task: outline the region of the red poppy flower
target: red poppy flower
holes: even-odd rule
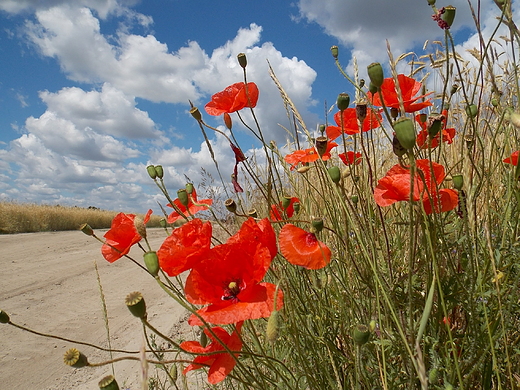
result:
[[[206,199],[198,200],[195,188],[194,187],[190,196],[189,194],[189,200],[188,207],[186,207],[182,204],[178,198],[173,201],[175,205],[185,216],[193,215],[198,212],[205,210],[212,204],[213,200],[211,199]],[[173,211],[168,217],[167,223],[173,223],[182,217],[177,211]],[[166,205],[169,207],[172,207],[171,203]]]
[[[276,221],[281,221],[284,219],[283,214],[283,209],[282,202],[281,202],[277,205],[271,205],[270,218],[271,220]],[[300,203],[300,202],[299,198],[295,197],[291,197],[289,203],[288,207],[285,210],[285,214],[287,218],[291,218],[293,216],[294,212],[294,204],[296,203]]]
[[[345,133],[349,135],[360,133],[358,125],[358,122],[355,108],[348,108],[343,111],[343,128]],[[382,120],[381,115],[377,112],[368,108],[366,117],[363,122],[362,132],[366,132],[379,126]],[[326,131],[327,137],[332,141],[341,135],[341,110],[334,115],[334,119],[337,125],[338,126],[327,126]]]
[[[227,240],[227,244],[248,240],[259,242],[268,248],[272,259],[275,257],[278,251],[276,240],[276,235],[270,221],[266,218],[265,218],[257,222],[252,218],[250,218],[244,222],[238,232]],[[298,198],[293,198],[298,201]]]
[[[304,230],[291,224],[285,224],[282,228],[279,234],[280,251],[290,264],[301,266],[308,269],[319,269],[324,267],[330,263],[331,257],[331,251],[326,245],[317,239],[315,234]]]
[[[437,189],[445,177],[445,170],[443,166],[429,160],[424,159],[416,161],[417,170],[422,172],[420,176],[417,171],[414,181],[414,191],[412,197],[412,201],[422,201],[426,214],[445,212],[454,209],[458,204],[458,195],[456,191],[452,189]],[[378,181],[378,184],[374,191],[374,197],[377,204],[382,207],[387,206],[399,201],[408,201],[410,198],[410,170],[402,167],[398,164],[391,168],[383,178]],[[425,177],[423,182],[421,175]]]
[[[128,253],[133,245],[140,241],[142,237],[138,232],[134,223],[136,216],[133,214],[118,213],[114,218],[112,222],[111,227],[105,234],[105,244],[102,245],[101,252],[105,259],[111,263],[115,261]],[[145,216],[143,222],[145,225],[149,220],[153,210],[149,210]]]
[[[362,154],[359,152],[353,153],[355,152],[349,151],[346,154],[342,153],[338,155],[345,165],[358,165],[361,163],[362,159]]]
[[[428,100],[422,102],[416,103],[416,101],[432,93],[432,92],[427,94],[414,97],[421,88],[422,84],[409,77],[399,73],[398,80],[403,100],[405,112],[415,112],[433,104]],[[392,108],[400,109],[399,101],[397,92],[393,78],[385,78],[381,87],[381,91],[385,106]],[[379,93],[372,94],[371,92],[368,92],[368,97],[374,106],[381,106],[383,105],[380,99]]]
[[[243,322],[239,322],[236,326],[234,331],[230,334],[224,329],[220,327],[212,327],[210,332],[207,328],[204,331],[211,341],[205,348],[198,341],[185,341],[180,344],[180,348],[188,352],[196,354],[205,354],[198,356],[183,370],[183,375],[192,370],[201,368],[209,365],[208,382],[212,384],[217,384],[226,378],[236,365],[236,361],[242,348],[242,342],[240,337],[240,333]],[[231,355],[228,351],[236,352]],[[213,336],[214,333],[217,337]]]
[[[431,149],[435,148],[439,145],[442,135],[442,141],[451,144],[455,136],[456,132],[455,128],[446,128],[447,117],[448,111],[444,109],[441,116],[445,118],[442,121],[442,128],[440,132],[433,137],[434,138],[429,137],[428,128],[428,122],[423,120],[423,115],[419,115],[421,114],[415,116],[416,121],[420,126],[422,130],[418,133],[416,141],[419,148],[423,149],[427,149],[430,147]]]
[[[210,222],[203,223],[200,219],[193,219],[182,226],[174,230],[171,235],[166,238],[157,253],[160,267],[170,276],[176,276],[183,272],[192,268],[206,253],[210,249],[212,233],[212,226]]]
[[[308,163],[317,161],[320,157],[315,147],[312,147],[307,149],[302,150],[298,150],[285,156],[285,161],[292,166],[289,168],[292,170],[300,163]],[[339,145],[332,141],[328,141],[326,150],[321,159],[325,161],[329,160],[331,156],[330,152],[332,148],[333,148]]]
[[[210,102],[206,104],[205,109],[209,115],[216,116],[226,113],[231,113],[242,109],[246,107],[254,108],[256,106],[259,94],[258,86],[252,82],[247,83],[247,94],[246,91],[246,87],[243,81],[227,87],[226,89],[213,95]]]
[[[225,244],[218,245],[211,249],[202,260],[193,267],[186,281],[185,291],[188,301],[194,304],[208,305],[196,312],[206,321],[215,324],[229,324],[249,319],[268,317],[274,309],[274,303],[276,286],[270,283],[261,283],[272,261],[272,246],[270,242],[272,234],[267,225],[251,233],[251,223],[247,222],[241,227],[240,231]],[[202,321],[194,314],[188,320],[190,325],[202,325]],[[280,309],[283,305],[283,293],[278,290],[276,308]]]
[[[510,164],[516,166],[518,165],[518,163],[520,151],[516,151],[512,153],[511,156],[503,160],[504,163]]]

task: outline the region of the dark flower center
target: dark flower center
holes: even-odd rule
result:
[[[229,301],[233,301],[233,303],[235,303],[239,301],[238,296],[241,290],[240,285],[240,280],[230,281],[229,284],[225,287],[224,288],[224,294],[221,299],[224,300]]]

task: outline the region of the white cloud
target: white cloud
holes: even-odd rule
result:
[[[410,50],[417,44],[422,45],[427,40],[435,40],[443,37],[443,32],[430,17],[433,11],[426,1],[410,0],[402,0],[398,2],[385,0],[332,0],[324,2],[320,0],[299,0],[298,5],[301,17],[309,21],[319,24],[326,33],[338,39],[340,43],[352,51],[352,55],[357,57],[360,69],[365,69],[370,62],[378,61],[384,63],[388,62],[386,39],[390,43],[393,54],[397,56]],[[458,8],[452,31],[456,31],[464,27],[474,26],[470,11],[466,0],[453,0],[449,3]],[[482,15],[492,0],[482,0]],[[352,71],[352,62],[349,62],[349,71]]]

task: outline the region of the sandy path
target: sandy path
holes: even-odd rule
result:
[[[121,259],[112,264],[105,261],[100,253],[100,242],[77,231],[66,232],[36,233],[0,236],[1,260],[0,308],[10,314],[12,322],[43,332],[105,346],[107,342],[99,290],[94,264],[97,262],[107,307],[113,348],[138,350],[142,342],[142,328],[139,320],[132,316],[124,304],[124,299],[129,292],[141,291],[147,303],[149,320],[155,327],[179,340],[195,337],[192,329],[184,322],[188,314],[162,291],[150,276],[127,259]],[[104,376],[112,373],[111,367],[73,369],[64,365],[62,357],[67,348],[76,347],[86,354],[91,362],[98,362],[109,358],[108,353],[88,347],[41,337],[18,330],[11,326],[0,324],[0,389],[34,389],[39,390],[98,389],[97,383]],[[114,366],[119,385],[138,390],[139,363],[125,361]],[[164,231],[152,229],[149,233],[151,246],[157,250],[164,237]],[[142,252],[136,246],[131,253],[135,259],[142,260]]]

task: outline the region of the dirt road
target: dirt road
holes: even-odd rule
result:
[[[110,265],[100,254],[100,242],[77,231],[64,232],[36,233],[0,236],[1,260],[0,308],[9,314],[12,322],[35,330],[107,347],[107,337],[100,292],[94,265],[96,261],[106,302],[112,348],[138,350],[143,343],[141,322],[127,310],[124,301],[126,295],[133,291],[141,291],[147,303],[149,320],[155,327],[179,340],[194,338],[193,329],[186,324],[187,312],[166,295],[149,275],[127,259],[121,259]],[[91,363],[110,359],[109,354],[89,347],[42,337],[21,331],[11,326],[0,324],[0,389],[64,390],[75,389],[98,389],[98,381],[104,376],[112,373],[112,367],[73,369],[63,364],[63,354],[68,348],[77,347],[86,355]],[[125,388],[139,389],[139,362],[124,361],[113,366],[119,385]],[[152,229],[149,234],[152,247],[157,250],[164,237],[164,231]],[[136,259],[142,260],[142,251],[135,247],[130,254]],[[101,237],[104,232],[97,232]]]

